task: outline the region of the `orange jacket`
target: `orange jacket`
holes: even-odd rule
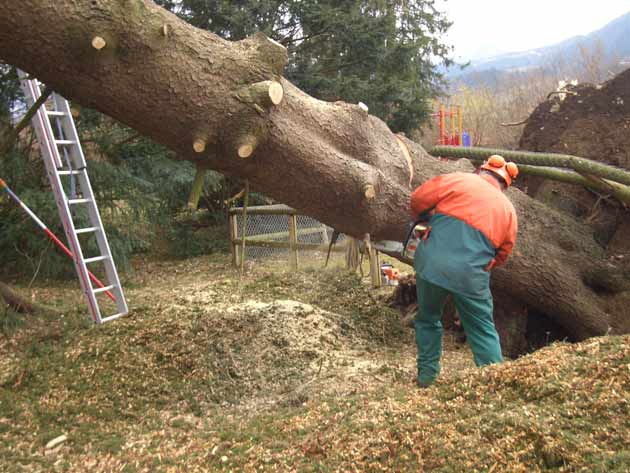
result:
[[[492,244],[496,250],[493,266],[497,266],[503,264],[511,253],[516,240],[517,230],[517,217],[513,205],[501,190],[498,182],[491,176],[457,172],[436,177],[424,183],[413,192],[411,198],[411,210],[414,217],[429,210],[461,220],[470,226],[480,231]]]

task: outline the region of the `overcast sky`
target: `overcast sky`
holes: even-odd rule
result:
[[[630,0],[599,0],[595,1],[583,0],[436,0],[439,6],[453,23],[446,41],[455,47],[455,59],[464,60],[490,56],[505,52],[516,52],[550,45],[576,35],[585,34],[603,27],[607,23],[630,10]]]

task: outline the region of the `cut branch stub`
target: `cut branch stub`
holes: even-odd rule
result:
[[[207,143],[205,139],[201,138],[196,138],[193,142],[193,148],[196,153],[202,153],[206,148]]]
[[[253,153],[258,143],[258,140],[256,136],[252,134],[246,134],[239,139],[237,143],[237,153],[240,158],[249,158]]]
[[[252,84],[239,90],[237,94],[238,99],[245,103],[256,104],[265,109],[268,109],[281,103],[284,95],[284,90],[282,86],[279,82],[269,80]]]
[[[100,36],[96,36],[92,39],[91,43],[93,48],[100,51],[101,50],[106,47],[107,43],[105,39]]]
[[[376,196],[376,191],[374,185],[370,184],[366,184],[363,189],[365,198],[369,201],[369,200],[373,200]]]
[[[270,68],[267,70],[274,75],[281,76],[288,61],[288,51],[283,45],[269,38],[260,31],[240,42],[250,48],[253,44],[255,53],[264,65]]]

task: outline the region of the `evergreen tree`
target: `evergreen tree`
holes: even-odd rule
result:
[[[341,100],[353,103],[365,102],[372,113],[385,120],[394,131],[410,132],[427,119],[431,100],[441,92],[442,79],[436,68],[436,62],[452,63],[449,58],[450,49],[442,43],[441,38],[451,24],[436,8],[434,0],[345,0],[297,1],[257,0],[221,1],[211,0],[163,0],[161,3],[195,26],[207,29],[228,39],[239,40],[260,30],[289,49],[287,78],[309,94],[327,101]]]
[[[11,120],[15,106],[19,103],[21,94],[19,89],[19,85],[15,68],[5,64],[0,63],[0,128],[3,129],[10,126]]]

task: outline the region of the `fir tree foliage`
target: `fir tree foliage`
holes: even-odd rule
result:
[[[450,48],[441,41],[450,24],[444,15],[439,11],[434,0],[334,0],[311,1],[246,0],[232,1],[199,0],[163,0],[161,3],[195,26],[209,30],[230,40],[240,40],[260,30],[289,49],[289,61],[286,76],[301,89],[320,99],[330,101],[341,100],[352,103],[364,102],[368,105],[371,113],[385,120],[394,132],[410,132],[428,119],[431,99],[441,94],[442,78],[436,68],[437,63],[451,64]]]
[[[11,124],[12,119],[15,114],[15,108],[21,104],[20,99],[21,95],[19,85],[17,78],[17,73],[15,68],[5,64],[0,63],[0,127],[5,128]]]

